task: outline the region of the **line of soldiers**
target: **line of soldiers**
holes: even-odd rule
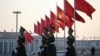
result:
[[[49,28],[44,27],[42,35],[42,45],[40,46],[41,52],[40,51],[40,56],[57,56],[56,52],[56,48],[54,44],[55,40],[55,38],[53,32],[54,28],[51,24],[49,27]],[[25,39],[24,32],[25,30],[22,26],[20,29],[20,34],[17,41],[18,45],[16,48],[16,55],[15,54],[13,50],[12,54],[14,54],[12,56],[28,56],[26,54],[25,45],[24,47]],[[68,32],[69,36],[67,38],[68,41],[67,42],[68,45],[66,49],[67,49],[67,53],[66,51],[65,56],[76,56],[75,48],[74,48],[73,44],[75,41],[75,37],[72,35],[73,31],[70,27]]]
[[[41,52],[41,56],[57,56],[56,53],[56,48],[54,44],[55,39],[53,34],[53,30],[54,28],[51,24],[50,26],[47,30],[47,28],[44,28],[44,31],[42,35],[42,46],[40,47],[42,51]],[[68,32],[69,36],[67,38],[67,45],[68,45],[66,49],[67,49],[67,53],[66,51],[65,56],[76,56],[76,52],[74,47],[73,44],[75,42],[75,38],[72,34],[73,32],[72,28],[69,28]]]

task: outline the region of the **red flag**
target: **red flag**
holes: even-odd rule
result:
[[[75,3],[76,1],[75,5],[76,3],[75,7],[76,5],[76,9],[85,13],[90,17],[91,17],[92,20],[92,14],[95,10],[89,3],[84,0],[76,0]]]
[[[57,25],[58,23],[59,27],[63,28],[61,29],[64,30],[64,22],[63,22],[59,20],[57,20]]]
[[[63,29],[64,31],[64,21],[63,23],[60,19],[59,21],[57,17],[52,11],[51,13],[51,17],[53,20],[53,22],[54,20],[56,25],[57,23],[57,28],[59,28],[59,27]]]
[[[37,22],[37,30],[38,28],[37,34],[41,35],[40,28],[41,26],[39,22]]]
[[[64,12],[61,8],[57,6],[57,19],[58,19],[64,22]]]
[[[66,15],[72,18],[74,18],[74,10],[72,6],[67,2],[69,1],[64,0],[64,10]],[[85,22],[83,18],[75,11],[75,16],[76,16],[75,20],[79,21],[84,23]]]
[[[25,29],[24,37],[25,35],[25,44],[26,44],[33,41],[34,39]],[[24,29],[23,26],[22,28]]]
[[[25,32],[25,43],[31,42],[35,39],[30,35],[31,34],[26,31]]]
[[[37,33],[37,27],[35,23],[34,26],[34,33]]]
[[[51,23],[54,27],[54,32],[57,31],[55,32],[59,32],[59,26],[56,19],[56,15],[51,11],[50,12]]]
[[[41,20],[41,26],[42,24],[41,29],[42,32],[45,26],[45,22],[42,18]]]
[[[46,27],[48,28],[50,24],[50,20],[48,16],[45,15]]]
[[[65,25],[69,28],[71,28],[74,22],[71,18],[66,15],[64,15],[64,11],[59,7],[57,5],[57,14],[58,20],[62,21],[64,23],[65,20]]]

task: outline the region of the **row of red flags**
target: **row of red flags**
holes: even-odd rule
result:
[[[64,27],[67,26],[69,28],[71,28],[74,22],[73,18],[78,21],[84,23],[85,23],[85,19],[84,21],[83,17],[80,16],[74,9],[67,0],[64,0],[64,10],[62,10],[58,5],[57,8],[57,15],[55,15],[51,10],[50,13],[50,19],[49,17],[45,15],[45,20],[41,19],[41,23],[39,22],[37,22],[37,26],[35,23],[34,26],[34,33],[36,33],[40,35],[41,35],[42,32],[44,27],[47,27],[48,28],[51,23],[54,27],[54,32],[57,31],[55,32],[59,32],[59,28],[63,28],[61,29],[64,30]],[[95,10],[89,3],[84,0],[76,0],[75,3],[76,1],[75,5],[75,9],[85,13],[92,19],[92,14]],[[30,34],[30,32],[29,34],[26,30],[25,33],[25,42],[28,43],[33,41],[34,39]],[[74,16],[75,13],[75,18]]]
[[[57,15],[55,15],[51,10],[50,13],[50,19],[49,17],[45,15],[45,20],[41,19],[41,23],[39,22],[37,22],[37,26],[35,23],[34,26],[34,33],[36,33],[40,35],[41,35],[42,32],[44,27],[47,27],[48,28],[51,23],[54,27],[54,32],[59,32],[59,28],[61,28],[63,31],[66,25],[68,28],[72,28],[73,22],[74,24],[74,19],[77,21],[84,23],[85,23],[85,21],[82,16],[81,18],[81,15],[80,15],[75,11],[78,10],[87,14],[87,16],[89,16],[92,20],[92,14],[95,10],[87,1],[83,0],[75,0],[75,9],[73,8],[67,0],[64,0],[64,10],[62,10],[58,5],[57,8]],[[28,43],[33,41],[35,39],[30,35],[32,34],[28,33],[29,32],[25,30],[25,43]]]
[[[64,10],[62,10],[58,5],[57,8],[57,15],[55,15],[51,10],[50,13],[50,19],[49,17],[45,15],[45,20],[41,19],[41,23],[39,22],[37,22],[37,26],[35,23],[34,26],[34,33],[36,33],[40,35],[41,35],[42,32],[44,27],[47,27],[48,28],[51,23],[54,27],[54,32],[59,32],[59,28],[62,28],[63,31],[66,25],[68,28],[72,28],[73,22],[74,24],[74,19],[77,21],[84,23],[85,23],[85,21],[83,17],[80,16],[82,15],[80,15],[75,11],[77,10],[86,14],[88,15],[86,16],[89,16],[92,20],[92,13],[96,10],[85,0],[75,0],[75,8],[73,8],[67,0],[64,0]]]

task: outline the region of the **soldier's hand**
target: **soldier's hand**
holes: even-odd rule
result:
[[[20,48],[20,46],[17,46],[17,48]]]
[[[40,49],[44,48],[42,47],[44,46],[40,46]]]
[[[66,47],[69,48],[71,48],[71,46]]]
[[[46,44],[42,45],[45,47],[48,47],[48,45]]]

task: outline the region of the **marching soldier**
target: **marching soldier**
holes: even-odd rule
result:
[[[68,45],[66,49],[67,49],[67,51],[65,55],[66,56],[76,56],[75,48],[74,48],[73,44],[75,41],[75,37],[72,35],[73,31],[70,27],[68,33],[69,35],[67,39],[68,40],[67,43]]]
[[[42,35],[42,46],[40,47],[42,51],[41,52],[41,56],[56,56],[56,48],[54,44],[55,39],[53,34],[53,30],[54,28],[51,24],[48,29],[46,28],[44,28],[44,31]]]
[[[54,44],[55,40],[53,32],[54,27],[51,25],[49,26],[48,37],[48,52],[49,56],[56,56],[56,48]]]
[[[16,49],[17,49],[17,53],[16,56],[28,56],[26,54],[25,45],[24,47],[25,39],[24,32],[25,30],[22,26],[20,29],[20,34],[17,41],[18,45]]]
[[[41,52],[41,56],[48,56],[48,41],[47,43],[48,39],[48,29],[45,27],[44,27],[42,35],[42,45],[40,46]]]

